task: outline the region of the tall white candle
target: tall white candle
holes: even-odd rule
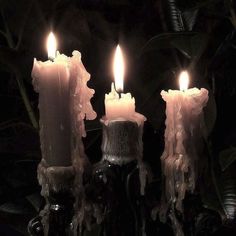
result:
[[[43,158],[49,166],[70,166],[72,163],[72,137],[75,132],[73,129],[78,126],[79,133],[84,136],[85,132],[83,122],[83,118],[92,119],[96,118],[96,113],[94,112],[90,103],[90,98],[93,96],[94,90],[88,88],[86,84],[90,77],[90,76],[85,69],[81,61],[81,56],[78,51],[74,51],[72,57],[68,57],[58,52],[55,53],[56,48],[55,46],[56,42],[54,36],[50,33],[48,40],[48,56],[52,61],[49,60],[44,62],[34,59],[34,63],[32,73],[34,89],[39,93],[40,128],[40,137],[42,156]],[[77,122],[79,124],[73,124],[73,122]],[[75,97],[77,98],[77,102],[75,102]]]
[[[162,97],[166,103],[166,118],[165,125],[166,123],[165,138],[165,148],[161,158],[163,174],[164,174],[165,188],[165,203],[163,204],[164,208],[171,204],[171,206],[181,212],[183,212],[182,204],[186,191],[194,191],[197,176],[198,158],[199,160],[197,147],[204,133],[203,109],[206,105],[208,100],[208,91],[203,88],[199,89],[195,88],[188,89],[188,81],[189,83],[188,73],[185,71],[180,74],[180,90],[170,90],[161,92]],[[172,215],[171,218],[174,225],[178,226],[177,219],[174,215],[175,210],[170,211]],[[175,234],[182,235],[180,227]]]

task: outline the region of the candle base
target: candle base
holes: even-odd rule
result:
[[[141,235],[141,233],[145,227],[145,220],[144,193],[145,186],[142,184],[146,182],[146,169],[142,168],[139,168],[142,162],[142,125],[138,125],[136,122],[128,121],[109,121],[105,123],[102,120],[103,126],[103,138],[102,147],[103,157],[101,161],[94,166],[93,171],[92,182],[90,196],[94,198],[90,199],[96,206],[96,213],[97,223],[104,223],[104,231],[106,235],[118,236],[133,235]],[[140,172],[144,172],[143,178],[140,182]],[[143,188],[143,192],[139,190]]]
[[[103,140],[102,145],[103,159],[113,164],[121,166],[130,162],[138,159],[138,160],[142,158],[142,125],[139,126],[136,122],[128,121],[124,120],[112,120],[105,123],[102,119],[103,129]]]
[[[73,187],[75,174],[73,166],[65,167],[59,167],[55,166],[49,167],[43,159],[38,167],[38,175],[39,183],[42,187],[41,195],[45,198],[46,205],[45,205],[44,209],[40,211],[39,216],[36,217],[29,222],[28,229],[29,234],[33,236],[39,236],[43,235],[54,236],[61,236],[72,235],[71,232],[73,232],[73,226],[72,221],[74,214],[74,203],[75,199],[73,191],[72,192]]]
[[[93,178],[92,180],[95,192],[91,196],[95,196],[92,200],[96,210],[96,220],[98,224],[103,224],[103,228],[105,235],[119,236],[124,235],[139,235],[144,225],[143,222],[143,212],[144,208],[143,203],[143,197],[140,193],[139,175],[136,161],[132,161],[129,163],[121,165],[114,164],[103,159],[99,164],[95,165],[93,172]]]

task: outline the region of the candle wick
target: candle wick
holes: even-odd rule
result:
[[[118,90],[116,87],[115,89],[118,94],[119,98],[121,98],[122,89],[118,88]]]
[[[121,97],[122,89],[117,89],[116,92],[117,92],[119,96],[119,100]]]

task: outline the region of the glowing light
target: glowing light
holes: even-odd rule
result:
[[[189,75],[187,71],[182,71],[179,76],[179,82],[180,90],[183,91],[187,90],[189,85]]]
[[[115,87],[117,92],[122,92],[123,90],[124,71],[124,61],[121,49],[119,45],[117,45],[115,54],[114,59],[113,66],[113,70],[115,81]]]
[[[50,60],[54,60],[55,56],[56,58],[57,43],[56,39],[53,33],[51,31],[47,39],[47,45],[48,57]]]

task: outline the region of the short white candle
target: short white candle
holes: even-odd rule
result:
[[[134,97],[132,97],[131,93],[122,93],[123,89],[124,69],[124,62],[121,49],[120,50],[119,44],[116,49],[115,55],[114,58],[113,68],[115,80],[115,86],[113,82],[111,85],[111,91],[110,93],[105,95],[105,114],[106,114],[105,118],[108,120],[127,120],[136,121],[139,123],[143,120],[145,120],[143,116],[135,111],[135,101]]]
[[[184,71],[180,74],[179,81],[180,90],[175,90],[161,91],[162,97],[166,103],[166,116],[165,145],[165,153],[169,153],[170,155],[183,154],[190,152],[188,144],[186,146],[186,141],[193,139],[195,134],[196,136],[201,131],[203,131],[202,115],[203,107],[205,107],[208,100],[208,91],[204,88],[199,89],[197,88],[192,88],[188,89],[189,79],[188,71]]]
[[[119,98],[119,94],[116,91],[114,85],[114,83],[112,83],[111,87],[111,91],[110,93],[105,95],[105,107],[106,117],[111,120],[114,119],[120,119],[118,118],[128,119],[132,117],[134,115],[135,111],[135,100],[131,95],[130,93],[121,93]]]

